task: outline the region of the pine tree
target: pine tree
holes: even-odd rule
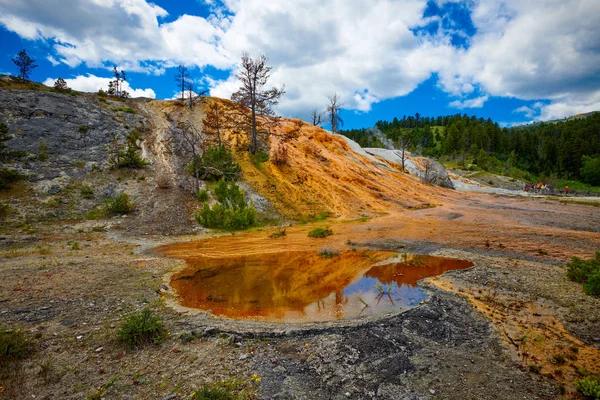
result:
[[[18,53],[17,57],[12,59],[13,63],[18,67],[19,71],[19,78],[25,81],[29,79],[29,75],[31,74],[32,70],[39,66],[35,63],[36,61],[30,58],[25,49],[23,49]]]
[[[70,89],[67,84],[65,80],[63,78],[59,77],[55,82],[54,84],[54,88],[55,90],[60,92],[69,91]]]

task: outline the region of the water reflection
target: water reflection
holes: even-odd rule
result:
[[[416,286],[416,282],[424,277],[436,275],[448,270],[467,268],[473,264],[466,261],[427,256],[409,255],[378,251],[342,251],[339,257],[323,258],[315,252],[290,252],[231,258],[194,258],[185,270],[173,276],[171,284],[180,297],[180,303],[187,307],[203,309],[215,315],[239,319],[288,322],[325,321],[387,312],[416,305],[425,298],[423,292]]]

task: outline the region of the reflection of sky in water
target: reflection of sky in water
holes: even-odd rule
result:
[[[179,295],[182,305],[209,311],[216,315],[240,319],[293,322],[323,321],[394,312],[402,308],[414,307],[425,299],[425,294],[417,286],[418,280],[452,269],[461,269],[473,265],[469,262],[428,256],[409,255],[409,259],[400,259],[392,253],[366,253],[342,252],[339,258],[325,259],[313,253],[295,253],[291,252],[277,255],[249,257],[220,260],[202,260],[193,268],[184,271],[174,277],[171,283]],[[391,262],[376,263],[386,259]]]

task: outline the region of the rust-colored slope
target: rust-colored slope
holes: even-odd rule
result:
[[[267,140],[272,154],[278,146],[284,146],[287,151],[286,163],[277,165],[270,161],[255,166],[246,151],[248,138],[234,129],[224,129],[223,140],[243,167],[243,179],[259,193],[268,199],[278,212],[289,218],[304,218],[326,211],[346,217],[357,217],[364,213],[383,214],[408,208],[426,208],[436,204],[435,196],[445,189],[424,184],[409,175],[400,172],[388,164],[354,152],[343,138],[330,134],[323,129],[295,119],[282,119],[280,124]],[[203,104],[192,111],[173,102],[157,101],[150,103],[148,108],[152,108],[160,118],[178,121],[185,120],[201,126],[205,107],[212,102],[218,102],[226,112],[232,109],[231,101],[209,97]]]
[[[330,134],[321,128],[310,125],[298,120],[283,120],[278,130],[278,134],[293,133],[294,138],[283,144],[280,136],[270,136],[271,153],[281,144],[287,149],[287,162],[282,165],[275,165],[269,160],[258,169],[250,162],[247,156],[240,157],[246,181],[268,199],[282,214],[292,217],[300,217],[323,211],[329,211],[347,217],[355,217],[365,213],[386,213],[404,208],[419,208],[430,207],[435,201],[433,196],[442,189],[423,184],[415,179],[353,151],[342,138]]]

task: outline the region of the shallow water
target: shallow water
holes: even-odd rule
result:
[[[391,312],[418,305],[426,296],[416,285],[417,281],[426,277],[438,275],[449,270],[464,269],[473,265],[468,261],[421,255],[403,255],[391,252],[375,251],[343,251],[337,257],[323,258],[316,252],[284,252],[240,257],[222,258],[194,257],[194,261],[189,261],[186,269],[172,277],[171,285],[179,296],[179,301],[183,306],[208,311],[217,316],[239,319],[284,322],[308,322],[344,319]]]

